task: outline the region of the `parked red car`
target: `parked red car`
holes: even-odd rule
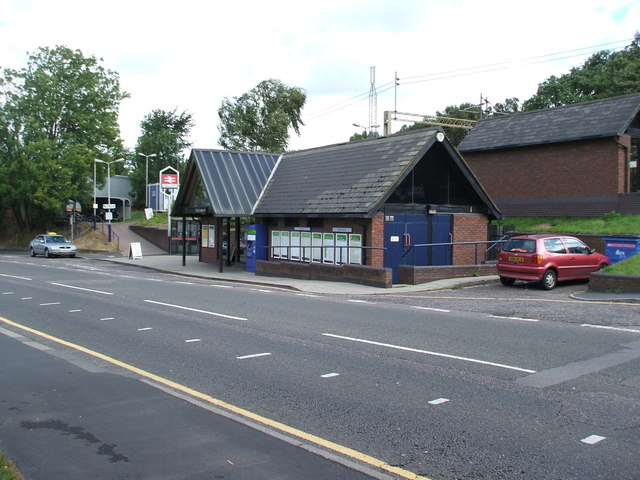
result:
[[[596,252],[578,239],[570,236],[541,234],[537,235],[515,236],[508,240],[499,255],[497,267],[501,283],[506,286],[512,286],[516,280],[533,281],[538,281],[545,290],[552,290],[559,281],[577,279],[588,279],[591,273],[611,264],[608,257]]]

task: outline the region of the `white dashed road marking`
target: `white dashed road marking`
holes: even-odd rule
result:
[[[270,356],[271,354],[272,353],[264,352],[266,353],[251,354],[249,355],[239,356],[235,357],[240,360],[248,359],[266,356]]]

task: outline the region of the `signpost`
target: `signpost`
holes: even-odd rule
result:
[[[162,192],[167,198],[168,207],[167,208],[168,226],[167,230],[168,236],[168,251],[171,252],[171,210],[172,190],[176,190],[179,189],[179,172],[171,166],[163,168],[159,173],[159,181]],[[164,193],[166,189],[169,193]]]

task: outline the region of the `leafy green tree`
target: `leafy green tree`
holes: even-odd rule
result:
[[[119,102],[129,95],[120,90],[119,78],[116,73],[103,68],[94,56],[85,57],[81,51],[60,46],[53,48],[44,47],[29,56],[27,67],[20,70],[5,69],[0,82],[2,89],[0,96],[0,119],[2,123],[0,138],[0,193],[5,207],[11,208],[19,228],[28,230],[32,225],[48,223],[71,199],[90,203],[93,187],[92,182],[94,157],[99,155],[96,145],[106,145],[111,152],[122,152],[118,121]]]
[[[632,93],[640,92],[640,32],[637,32],[631,44],[619,52],[599,51],[587,59],[583,66],[572,68],[569,73],[559,76],[551,76],[539,85],[537,92],[534,96],[524,102],[523,109],[527,111],[555,107],[575,103],[594,100]]]
[[[218,128],[220,135],[219,143],[224,149],[278,153],[284,152],[287,148],[289,140],[289,128],[293,128],[296,134],[300,135],[300,126],[304,125],[301,119],[301,111],[306,101],[306,94],[303,89],[296,87],[289,87],[278,80],[270,79],[261,82],[255,87],[241,96],[232,99],[224,98],[218,113],[221,122]]]
[[[145,206],[146,195],[145,188],[147,178],[147,165],[149,183],[157,183],[159,171],[168,166],[172,167],[181,172],[185,162],[184,151],[192,145],[188,140],[194,122],[191,114],[184,112],[179,113],[175,110],[169,111],[157,109],[145,116],[141,123],[142,134],[138,139],[134,154],[130,161],[130,165],[132,169],[130,176],[135,195],[135,206]]]
[[[357,133],[357,132],[352,135],[349,140],[350,142],[354,141],[367,140],[365,139],[378,138],[380,134],[376,131],[372,131],[374,130],[368,132],[365,130],[361,133]]]

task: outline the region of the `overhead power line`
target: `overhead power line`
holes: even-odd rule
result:
[[[472,75],[513,68],[517,68],[541,63],[545,63],[597,53],[606,47],[617,46],[608,50],[618,51],[625,48],[634,40],[632,38],[608,43],[531,57],[521,59],[440,72],[406,77],[397,80],[399,85],[404,85],[441,80],[463,76]],[[330,114],[348,107],[369,98],[370,91],[367,91],[336,104],[318,110],[307,115],[307,120],[313,120]],[[396,80],[382,85],[377,90],[378,95],[396,87]]]

